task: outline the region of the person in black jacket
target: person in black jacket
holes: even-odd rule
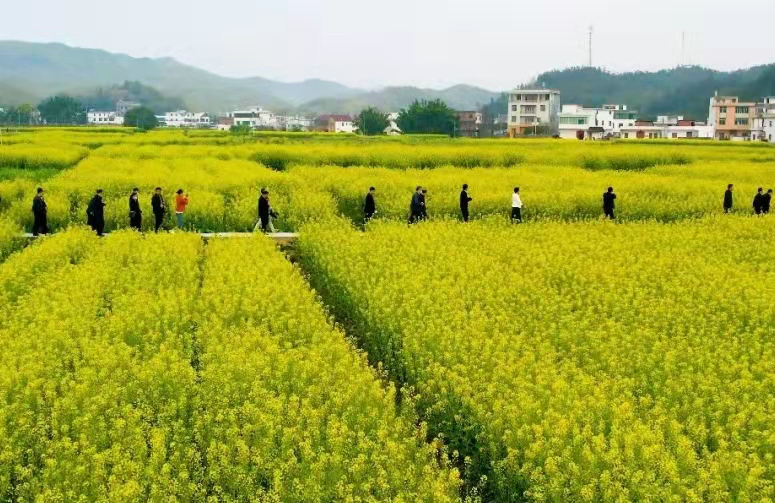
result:
[[[417,186],[415,192],[412,197],[410,205],[410,214],[409,223],[412,224],[421,219],[423,214],[424,204],[424,200],[421,186]]]
[[[142,211],[139,204],[139,188],[134,188],[129,198],[129,209],[130,227],[138,231],[141,231],[142,225]]]
[[[103,190],[98,188],[95,195],[91,200],[87,208],[87,224],[96,232],[98,236],[103,236],[104,226],[105,226],[104,213],[104,207],[106,204],[103,198]]]
[[[723,204],[723,208],[725,213],[731,213],[733,206],[733,184],[729,183],[727,189],[724,194]]]
[[[767,193],[762,196],[762,213],[764,214],[768,214],[770,210],[771,201],[772,197],[773,189],[768,189]]]
[[[463,184],[461,193],[460,194],[460,207],[464,222],[468,222],[469,218],[469,204],[472,199],[468,194],[468,184]]]
[[[376,189],[372,185],[369,190],[365,198],[364,207],[364,212],[365,216],[364,221],[367,222],[373,217],[376,212],[376,206],[374,196]]]
[[[47,205],[44,198],[44,189],[39,187],[36,195],[33,200],[32,211],[34,216],[34,220],[32,232],[34,236],[38,236],[40,234],[48,234],[47,217]]]
[[[763,188],[759,187],[755,196],[754,197],[752,205],[756,215],[760,215],[762,212],[763,200],[762,202],[763,194]]]
[[[151,206],[152,204],[152,209],[155,219],[155,232],[158,233],[158,231],[162,225],[164,216],[166,211],[166,207],[164,199],[162,193],[162,187],[156,187],[154,195],[152,197]]]
[[[605,217],[614,220],[615,218],[614,212],[616,195],[613,191],[613,187],[608,187],[608,191],[603,194],[603,209]]]
[[[269,197],[269,191],[265,188],[261,188],[261,195],[258,201],[258,212],[260,229],[264,232],[271,231],[269,232],[274,232],[274,228],[272,222],[272,218],[277,218],[280,216],[272,209]]]

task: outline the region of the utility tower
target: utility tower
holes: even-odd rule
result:
[[[591,24],[588,29],[588,48],[589,54],[588,65],[591,69],[593,60],[592,57],[592,43],[593,27]]]

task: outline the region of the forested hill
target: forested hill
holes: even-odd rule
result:
[[[51,95],[62,93],[79,96],[90,93],[96,88],[111,89],[123,81],[140,82],[155,89],[163,95],[178,97],[191,109],[215,112],[232,110],[241,106],[261,105],[277,111],[290,110],[307,101],[322,98],[343,98],[360,94],[362,90],[350,88],[338,83],[314,79],[289,83],[275,81],[259,77],[245,78],[228,78],[179,62],[171,58],[135,58],[127,55],[110,53],[102,50],[78,48],[56,43],[36,43],[13,41],[0,41],[0,105],[16,105],[26,102],[35,103]]]
[[[621,103],[639,111],[642,117],[652,117],[665,114],[678,114],[700,120],[707,118],[709,98],[715,93],[737,95],[743,100],[757,100],[763,96],[775,95],[775,63],[731,72],[723,72],[695,66],[678,68],[656,72],[636,72],[616,74],[593,68],[577,68],[543,73],[536,78],[536,84],[559,89],[563,104],[581,104],[587,106],[599,106],[605,103]]]

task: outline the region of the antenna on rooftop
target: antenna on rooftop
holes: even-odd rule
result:
[[[592,43],[593,27],[591,24],[588,29],[588,36],[589,40],[588,44],[589,54],[589,60],[588,65],[591,69],[593,60],[592,57]]]

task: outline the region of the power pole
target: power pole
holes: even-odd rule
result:
[[[588,65],[591,69],[593,60],[592,57],[592,44],[593,26],[591,25],[589,27],[588,36],[588,40],[589,60]]]

